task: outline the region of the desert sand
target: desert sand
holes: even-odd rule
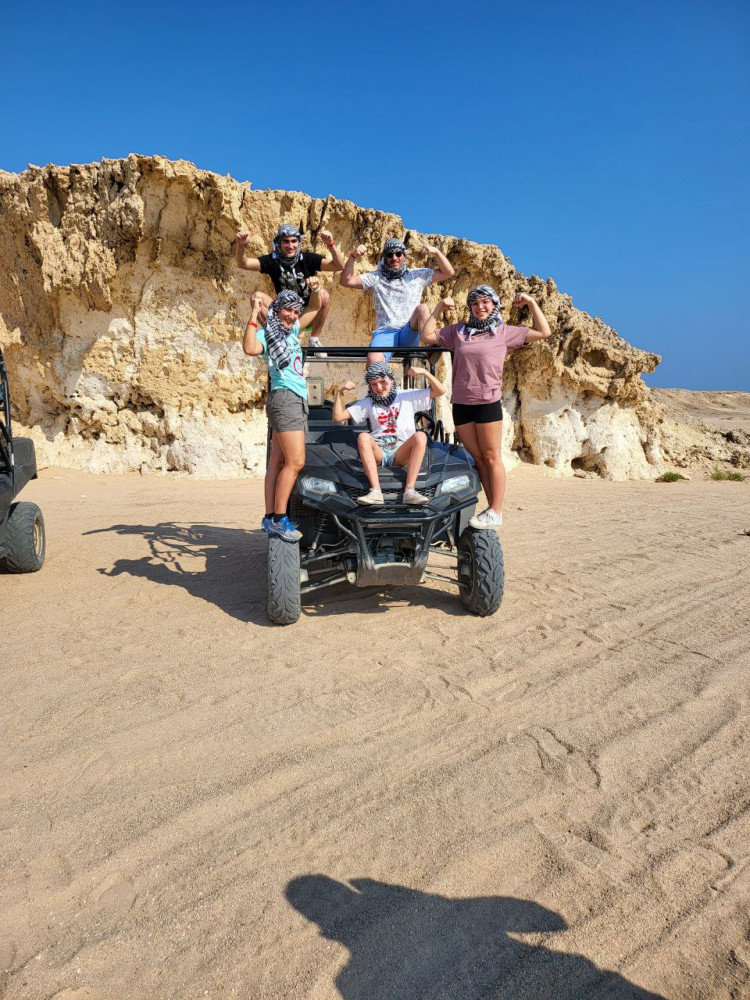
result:
[[[506,597],[497,615],[481,620],[465,614],[454,590],[440,583],[382,591],[337,588],[307,602],[298,625],[281,629],[266,621],[261,480],[201,481],[170,477],[102,477],[50,468],[24,493],[45,511],[49,540],[47,564],[36,576],[0,576],[3,622],[2,997],[78,1000],[213,997],[373,1000],[602,997],[739,998],[750,993],[747,679],[750,626],[748,482],[620,483],[543,478],[532,471],[511,477],[502,537],[507,567]]]

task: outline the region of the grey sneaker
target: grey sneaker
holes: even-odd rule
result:
[[[286,515],[279,521],[271,520],[270,524],[267,529],[269,535],[276,535],[288,542],[297,542],[302,538],[302,534]]]
[[[382,505],[384,502],[382,491],[375,489],[371,489],[368,493],[357,498],[357,503],[365,505]]]
[[[403,497],[404,503],[414,505],[420,505],[429,503],[429,497],[426,496],[420,493],[414,488],[410,488],[405,491]]]
[[[470,527],[479,530],[489,530],[498,528],[503,524],[502,512],[497,513],[490,508],[470,519],[469,523]]]

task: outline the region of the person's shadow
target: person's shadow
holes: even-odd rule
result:
[[[349,961],[336,977],[335,984],[344,1000],[534,1000],[665,1000],[658,995],[637,986],[616,973],[599,968],[583,956],[555,952],[546,947],[516,940],[508,934],[546,933],[564,930],[567,926],[561,916],[532,901],[510,897],[447,898],[365,878],[351,880],[348,885],[322,875],[304,875],[290,881],[284,894],[291,905],[309,920],[317,924],[323,937],[341,942],[350,951]]]
[[[108,532],[142,537],[148,545],[149,555],[138,559],[119,558],[110,568],[100,568],[99,572],[107,576],[126,574],[164,585],[181,587],[195,597],[214,604],[228,614],[244,622],[270,625],[265,613],[266,536],[259,530],[252,532],[242,529],[203,524],[181,524],[174,522],[163,522],[151,525],[118,524],[84,533],[88,535]]]

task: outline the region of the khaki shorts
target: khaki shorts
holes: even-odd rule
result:
[[[307,431],[309,407],[307,400],[303,399],[291,390],[282,388],[270,391],[266,407],[267,417],[272,430],[279,432],[292,431]]]

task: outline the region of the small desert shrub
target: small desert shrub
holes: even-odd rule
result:
[[[655,480],[657,482],[675,482],[681,480],[685,480],[684,476],[676,472],[666,472]]]
[[[727,480],[743,482],[747,477],[739,472],[734,471],[730,472],[724,471],[719,469],[715,469],[711,476],[712,480],[721,481]]]

